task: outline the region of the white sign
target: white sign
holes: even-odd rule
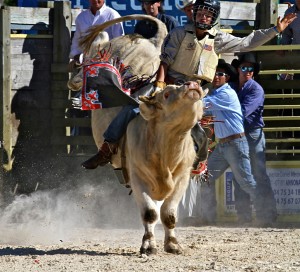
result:
[[[273,190],[277,208],[278,214],[300,214],[300,168],[268,168],[267,170],[269,177],[271,181],[271,185]],[[225,212],[230,213],[235,213],[234,187],[232,182],[233,176],[230,169],[224,173],[224,187],[225,197],[224,195]]]
[[[268,168],[267,171],[270,178],[272,187],[274,194],[276,200],[278,213],[283,214],[291,214],[300,213],[300,169],[296,168]]]

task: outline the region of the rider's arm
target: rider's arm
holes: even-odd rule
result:
[[[158,69],[157,74],[156,81],[159,81],[164,82],[168,71],[168,65],[165,63],[161,61]]]

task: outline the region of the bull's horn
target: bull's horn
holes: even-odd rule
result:
[[[143,96],[139,96],[138,99],[143,102],[149,104],[154,104],[155,102],[154,96],[150,96],[144,95]]]
[[[156,48],[160,48],[164,37],[167,35],[167,30],[164,24],[158,19],[154,17],[149,15],[139,14],[131,14],[133,15],[128,15],[116,18],[112,20],[106,22],[100,25],[96,25],[92,26],[88,29],[88,33],[83,37],[80,39],[79,44],[81,48],[82,48],[84,52],[89,52],[92,43],[98,35],[100,32],[114,24],[130,20],[149,20],[153,21],[157,24],[158,30],[156,34],[156,36],[160,39],[156,39],[160,41],[160,42],[156,44],[155,45]]]
[[[154,99],[154,97],[144,96],[139,96],[139,100],[149,106],[150,105],[151,105],[158,109],[162,109],[162,108],[161,104]]]

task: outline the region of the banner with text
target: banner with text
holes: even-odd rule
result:
[[[271,181],[271,185],[273,190],[277,205],[277,210],[279,214],[300,214],[300,168],[268,168],[267,171]],[[224,187],[225,197],[224,195],[225,212],[232,213],[236,213],[235,209],[234,188],[232,181],[233,175],[230,169],[224,173]]]

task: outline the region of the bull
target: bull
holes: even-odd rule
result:
[[[179,254],[183,251],[176,238],[174,229],[177,221],[177,207],[189,183],[192,166],[196,156],[193,140],[191,136],[191,130],[202,117],[203,111],[202,98],[204,94],[196,82],[189,82],[181,86],[169,85],[152,99],[144,99],[140,104],[140,115],[130,122],[125,136],[126,140],[124,146],[125,166],[132,191],[140,211],[141,217],[145,230],[140,250],[141,254],[153,254],[157,252],[154,230],[159,218],[164,226],[165,231],[164,250],[170,253]],[[92,111],[92,128],[95,141],[99,147],[103,140],[102,135],[106,127],[117,112],[115,108]],[[122,149],[113,157],[112,162],[113,167],[117,168],[121,166],[121,157]],[[155,201],[163,201],[159,211]]]
[[[183,251],[176,238],[174,229],[177,221],[177,207],[189,183],[191,170],[196,156],[193,140],[191,136],[191,130],[201,118],[203,113],[203,107],[201,99],[204,95],[202,89],[194,82],[189,82],[181,86],[169,85],[152,99],[143,98],[140,104],[140,115],[130,122],[118,153],[112,157],[112,166],[116,169],[122,168],[126,174],[125,180],[130,186],[139,209],[145,230],[140,250],[141,254],[153,254],[157,252],[154,230],[159,218],[164,226],[165,232],[164,251],[178,255]],[[82,45],[88,57],[92,57],[100,50],[111,48],[113,56],[121,59],[125,64],[130,66],[138,77],[150,76],[155,73],[159,65],[160,48],[167,33],[165,25],[160,21],[150,16],[142,15],[132,15],[116,19],[99,26],[94,27],[84,39]],[[107,41],[103,30],[111,24],[130,19],[146,19],[153,20],[157,24],[158,32],[153,38],[146,39],[137,34],[123,36]],[[114,108],[92,110],[92,130],[94,139],[98,149],[103,141],[103,133],[120,109],[118,106]],[[68,82],[68,86],[74,90],[79,90],[82,85],[82,70]],[[100,31],[102,42],[95,40]],[[163,201],[159,210],[156,201]]]

